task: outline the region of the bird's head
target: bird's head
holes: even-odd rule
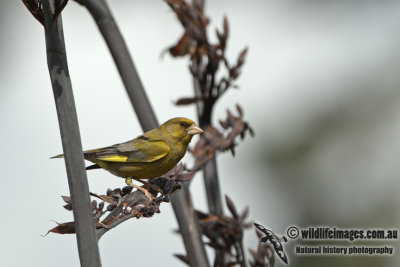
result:
[[[176,140],[183,141],[187,141],[185,142],[189,143],[194,135],[199,134],[204,132],[202,129],[197,126],[195,122],[189,119],[181,117],[177,118],[174,118],[169,120],[161,125],[160,127],[164,130],[172,137]]]

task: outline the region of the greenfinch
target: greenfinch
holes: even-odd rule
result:
[[[94,163],[94,165],[88,166],[87,170],[102,168],[119,177],[125,178],[126,183],[144,192],[149,199],[152,199],[147,191],[146,192],[131,183],[131,178],[143,182],[139,179],[150,179],[158,177],[168,172],[182,159],[193,136],[197,134],[203,133],[203,130],[196,125],[192,120],[185,118],[173,118],[164,123],[160,126],[141,135],[132,140],[122,143],[106,147],[84,151],[83,154],[85,159]],[[62,154],[51,158],[63,158]]]

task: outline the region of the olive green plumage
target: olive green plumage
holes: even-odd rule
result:
[[[160,126],[143,134],[132,140],[107,147],[84,151],[84,158],[89,161],[96,164],[91,166],[86,169],[102,168],[117,176],[125,178],[130,177],[140,179],[149,179],[158,177],[166,173],[170,170],[182,159],[193,136],[203,132],[192,120],[185,118],[174,118],[169,120]],[[63,157],[61,154],[53,158]]]

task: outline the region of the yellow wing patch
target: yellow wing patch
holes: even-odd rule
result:
[[[128,158],[129,157],[124,156],[114,155],[113,156],[109,156],[101,158],[100,160],[104,161],[115,162],[126,162]]]

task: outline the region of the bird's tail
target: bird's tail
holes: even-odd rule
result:
[[[97,158],[97,153],[95,153],[102,149],[101,148],[99,149],[95,149],[83,151],[84,160],[85,159],[91,161],[92,161]],[[62,154],[57,155],[52,157],[50,157],[50,159],[59,158],[64,158],[64,155]]]
[[[91,165],[87,167],[86,166],[86,170],[89,170],[101,168],[98,164],[95,164]],[[52,157],[50,157],[50,159],[59,158],[64,158],[64,155],[62,154],[57,155]],[[86,160],[86,153],[84,155]]]

